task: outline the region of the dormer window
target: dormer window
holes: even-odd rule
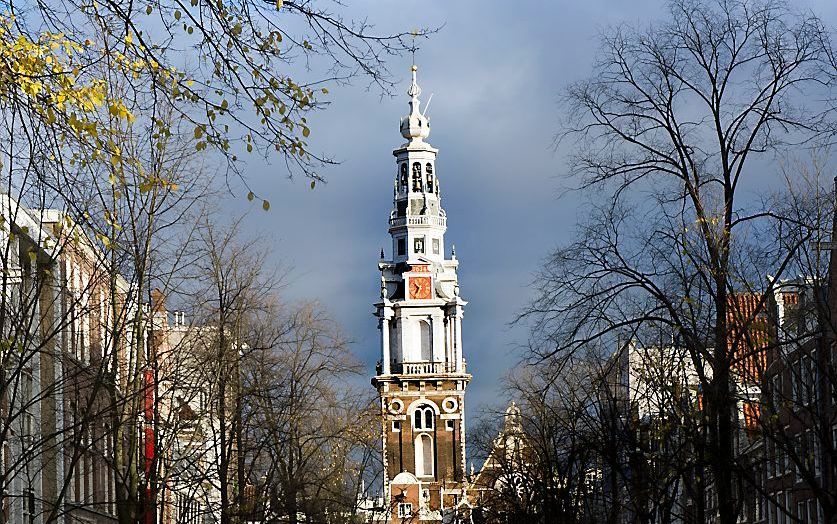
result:
[[[425,169],[427,176],[427,184],[428,192],[433,193],[435,184],[434,183],[433,168],[431,163],[426,163]]]
[[[422,192],[422,182],[421,165],[418,161],[412,164],[412,182],[413,184],[412,191],[417,192]]]

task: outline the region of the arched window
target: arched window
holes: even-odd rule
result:
[[[427,188],[428,192],[433,193],[434,191],[434,184],[433,167],[431,163],[426,163],[425,169],[427,176]]]
[[[422,185],[421,164],[418,162],[414,162],[412,168],[412,182],[413,184],[412,191],[417,192],[422,192]]]
[[[400,166],[400,184],[402,187],[406,187],[408,182],[408,175],[407,171],[408,171],[407,163],[402,163]]]
[[[420,356],[423,361],[432,361],[432,326],[430,320],[419,320],[420,340]]]
[[[423,433],[418,436],[415,441],[415,464],[416,476],[433,476],[434,472],[434,466],[433,445],[432,438],[429,434]]]
[[[413,427],[417,430],[433,430],[434,428],[435,413],[432,407],[425,405],[417,407],[413,413]]]

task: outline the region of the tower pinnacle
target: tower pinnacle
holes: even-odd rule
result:
[[[411,67],[412,77],[412,81],[407,93],[410,98],[410,114],[401,118],[400,127],[401,133],[403,137],[409,139],[411,143],[416,142],[421,142],[429,136],[429,119],[420,112],[420,101],[418,97],[421,93],[421,89],[417,82],[417,67],[414,63]]]
[[[418,97],[421,93],[421,89],[417,83],[417,67],[414,63],[411,68],[412,76],[412,82],[407,92],[407,93],[411,98],[410,104],[411,108],[411,115],[419,113],[419,108],[420,102]]]

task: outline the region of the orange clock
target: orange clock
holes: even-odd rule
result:
[[[411,299],[431,299],[431,277],[412,277],[409,284],[410,296]]]

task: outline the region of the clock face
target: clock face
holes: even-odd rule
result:
[[[431,299],[431,281],[430,277],[412,277],[409,284],[410,296],[411,299]]]

